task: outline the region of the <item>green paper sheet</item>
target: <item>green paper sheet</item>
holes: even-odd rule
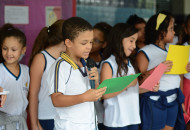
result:
[[[121,91],[122,90],[126,87],[142,73],[138,73],[138,74],[126,76],[116,78],[108,79],[104,80],[98,87],[97,89],[98,89],[102,88],[106,86],[107,88],[105,93],[103,94],[107,94]]]

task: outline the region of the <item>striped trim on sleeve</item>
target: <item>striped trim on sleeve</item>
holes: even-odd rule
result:
[[[60,59],[57,63],[55,69],[55,74],[54,78],[55,76],[54,81],[54,92],[57,93],[58,91],[58,87],[59,83],[58,85],[59,79],[59,70],[60,64],[63,60],[64,62],[64,59]]]

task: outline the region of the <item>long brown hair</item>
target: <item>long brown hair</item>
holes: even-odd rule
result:
[[[107,59],[112,54],[114,55],[116,59],[116,63],[118,64],[117,75],[118,76],[123,76],[122,73],[123,70],[125,76],[128,72],[128,67],[126,63],[124,61],[127,59],[129,59],[135,70],[137,70],[135,66],[135,59],[131,56],[126,56],[124,51],[123,44],[122,42],[124,38],[129,37],[133,35],[139,31],[131,25],[123,23],[118,23],[112,28],[108,36],[108,44],[106,48],[105,49],[105,58]]]
[[[60,19],[61,20],[57,20],[55,23],[54,22],[51,26],[42,28],[42,29],[35,40],[32,51],[29,62],[29,67],[30,67],[33,60],[34,56],[40,52],[48,47],[56,45],[63,41],[62,30],[62,26],[64,22],[64,20]]]

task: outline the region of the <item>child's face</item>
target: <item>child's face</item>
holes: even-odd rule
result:
[[[172,43],[173,41],[175,32],[174,31],[174,21],[173,17],[170,21],[167,31],[167,33],[164,39],[164,42],[167,43]]]
[[[101,31],[97,29],[93,29],[94,36],[94,40],[93,41],[91,53],[98,52],[102,49],[100,48],[103,48],[105,43],[104,38],[104,33]]]
[[[136,41],[138,37],[138,33],[135,33],[135,34],[129,37],[124,38],[122,42],[123,42],[123,44],[124,52],[126,56],[130,56],[133,51],[136,47]]]
[[[145,25],[147,24],[143,23],[138,23],[140,24],[137,24],[136,23],[135,28],[139,30],[138,33],[138,37],[137,41],[140,42],[144,42],[145,40]]]
[[[89,56],[90,51],[91,51],[93,39],[93,31],[83,31],[85,32],[81,32],[78,34],[78,38],[77,36],[72,43],[71,48],[73,53],[72,54],[76,56],[78,58],[82,58],[87,59]]]
[[[10,64],[18,63],[19,57],[20,59],[21,54],[24,54],[26,50],[26,47],[23,47],[23,46],[19,41],[17,38],[13,37],[8,37],[3,41],[2,48],[2,55],[5,61],[5,63]]]

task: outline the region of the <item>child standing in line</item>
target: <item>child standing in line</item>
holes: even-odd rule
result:
[[[54,123],[55,109],[52,103],[51,98],[49,95],[49,88],[48,90],[46,79],[47,81],[47,74],[51,65],[55,62],[58,57],[60,56],[61,52],[64,52],[66,48],[65,47],[63,40],[62,33],[62,25],[64,21],[65,20],[58,20],[49,27],[44,27],[40,32],[35,41],[30,59],[29,63],[30,71],[30,80],[29,103],[29,110],[32,130],[39,130],[43,128],[45,130],[53,130],[54,128]]]
[[[189,127],[190,115],[190,73],[189,73],[188,73],[184,75],[183,80],[183,85],[182,90],[185,97],[185,101],[184,104],[186,112],[185,114],[184,112],[184,116],[186,124],[188,124]],[[186,42],[182,45],[188,46],[186,45],[190,45],[190,15],[188,15],[185,21],[185,32],[187,36],[186,37]],[[188,72],[190,72],[190,63],[189,63],[187,67],[188,68],[186,68]],[[189,58],[189,62],[190,62],[190,57]]]
[[[138,30],[136,29],[131,25],[123,23],[119,23],[114,26],[110,32],[107,46],[105,49],[106,58],[108,58],[103,63],[101,71],[101,82],[102,82],[107,79],[125,76],[127,75],[131,75],[136,73],[134,61],[130,56],[136,47],[136,43],[135,43],[138,37]],[[104,120],[105,130],[138,130],[138,124],[140,124],[139,103],[139,91],[137,79],[136,79],[124,89],[122,91],[109,94],[103,95],[104,100],[105,114]]]
[[[29,70],[27,66],[25,65],[19,64],[19,59],[21,55],[25,53],[26,49],[26,38],[23,32],[22,32],[16,28],[12,27],[11,28],[7,28],[1,27],[4,29],[2,30],[3,34],[1,37],[1,50],[0,50],[2,55],[0,55],[2,61],[0,61],[0,86],[4,89],[10,92],[7,96],[6,102],[2,108],[0,108],[0,128],[9,130],[18,129],[23,130],[27,130],[26,117],[26,108],[28,104],[28,99],[27,99],[29,88],[29,80],[30,82],[29,74]]]
[[[136,50],[135,48],[136,53],[137,53],[139,49],[145,46],[145,31],[146,21],[142,18],[136,15],[132,15],[127,19],[126,23],[131,25],[135,27],[137,30],[138,28],[138,37],[136,43]]]
[[[94,37],[91,51],[89,55],[89,57],[93,59],[95,62],[95,68],[96,66],[100,75],[100,67],[103,60],[104,60],[103,51],[107,44],[108,33],[109,33],[112,27],[108,24],[104,22],[99,22],[101,23],[97,23],[93,28],[93,31]],[[98,126],[99,130],[103,130],[104,128],[103,123],[104,109],[102,101],[99,100],[95,102],[95,107],[98,119]]]
[[[89,79],[87,73],[87,69],[85,65],[86,63],[84,59],[87,59],[91,50],[92,46],[93,38],[93,33],[92,26],[85,20],[81,18],[77,17],[73,17],[64,21],[62,29],[63,40],[66,46],[66,52],[61,55],[51,67],[48,78],[50,90],[50,94],[52,99],[53,104],[56,109],[55,124],[55,130],[94,130],[96,127],[96,120],[94,106],[93,100],[94,101],[98,100],[105,93],[106,89],[105,87],[101,89],[95,90],[97,89],[90,89],[90,85],[89,80],[95,80],[95,87],[98,87],[99,83],[97,68],[96,67],[92,68],[89,72]]]
[[[141,98],[141,109],[140,107],[141,112],[142,130],[173,130],[174,127],[178,118],[178,110],[180,115],[182,115],[182,111],[181,105],[183,101],[183,95],[179,88],[180,88],[180,80],[181,80],[179,75],[175,75],[169,74],[171,75],[164,74],[160,80],[160,86],[159,91],[155,93],[149,92],[143,94]],[[158,13],[160,14],[153,15],[148,21],[146,25],[145,32],[145,41],[148,45],[140,49],[138,53],[136,58],[139,69],[141,73],[148,73],[157,66],[161,63],[164,63],[167,67],[165,72],[169,72],[172,67],[172,61],[166,61],[167,51],[165,47],[166,43],[172,43],[175,34],[174,29],[174,19],[171,15],[167,15],[162,13]]]
[[[101,23],[97,23],[93,28],[93,31],[94,37],[91,51],[89,55],[89,57],[93,59],[96,63],[95,65],[99,71],[101,63],[104,60],[103,51],[107,44],[107,40],[108,34],[110,31],[112,27],[108,24],[104,22],[99,22]]]

